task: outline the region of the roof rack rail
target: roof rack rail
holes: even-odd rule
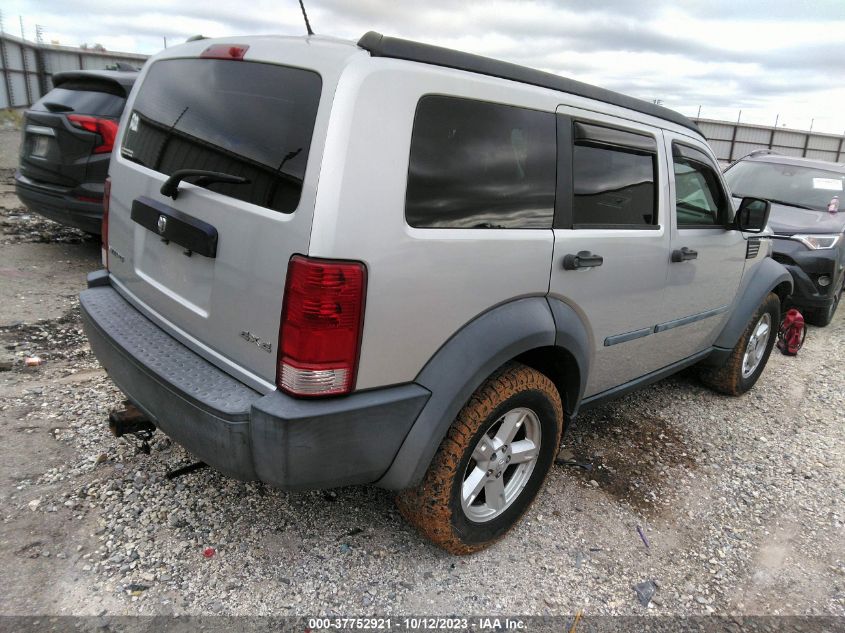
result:
[[[689,129],[701,135],[701,131],[693,121],[677,112],[648,102],[561,76],[514,64],[472,54],[398,38],[388,37],[371,30],[359,39],[358,46],[367,51],[373,56],[407,60],[476,73],[514,81],[576,95],[632,110],[671,122]]]
[[[736,160],[742,160],[746,158],[763,155],[782,155],[781,153],[767,148],[760,149],[755,149],[738,159]]]

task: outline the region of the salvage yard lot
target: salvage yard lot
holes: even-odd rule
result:
[[[14,196],[12,181],[19,132],[2,131],[0,145],[0,362],[11,368],[0,373],[0,564],[5,569],[2,614],[469,614],[499,612],[527,614],[635,614],[650,613],[845,614],[845,312],[826,329],[811,329],[801,355],[790,359],[775,352],[757,387],[737,400],[706,391],[691,370],[579,417],[564,440],[564,455],[593,469],[556,465],[526,520],[496,546],[470,557],[452,557],[428,543],[402,521],[388,492],[373,488],[346,488],[328,492],[287,493],[231,480],[207,469],[170,481],[164,475],[193,459],[158,433],[149,456],[107,433],[106,416],[123,398],[98,365],[84,339],[75,300],[88,271],[99,267],[99,241],[27,213]],[[650,606],[643,607],[632,586],[651,580],[658,586]],[[40,367],[24,368],[23,356],[41,356]]]

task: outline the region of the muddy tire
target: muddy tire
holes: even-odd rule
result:
[[[514,526],[532,503],[544,481],[557,451],[563,426],[563,411],[559,393],[549,378],[535,370],[516,362],[505,366],[479,387],[458,415],[438,449],[422,481],[417,487],[403,491],[397,497],[397,506],[405,519],[438,546],[454,554],[468,554],[485,548],[500,538]]]
[[[774,293],[770,293],[754,313],[742,335],[725,363],[720,367],[704,369],[701,374],[702,382],[713,389],[727,395],[738,396],[752,388],[762,374],[777,338],[777,333],[780,323],[780,298]]]

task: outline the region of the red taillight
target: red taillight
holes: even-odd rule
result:
[[[313,259],[296,255],[289,262],[283,302],[282,320],[280,330],[277,378],[277,387],[295,396],[317,396],[347,394],[354,388],[363,322],[366,290],[366,267],[361,263],[355,262]]]
[[[202,58],[219,59],[236,60],[242,60],[250,45],[232,44],[214,44],[205,49],[200,56]]]
[[[73,126],[91,132],[99,134],[103,142],[93,149],[93,153],[108,153],[112,151],[115,139],[118,129],[118,124],[115,120],[99,118],[87,115],[69,114],[68,119]]]
[[[108,270],[109,266],[108,245],[109,213],[111,181],[109,176],[104,182],[103,205],[103,215],[101,229],[101,255],[104,268]]]

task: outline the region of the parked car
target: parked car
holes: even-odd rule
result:
[[[794,281],[794,291],[789,301],[802,311],[808,323],[823,327],[830,323],[838,307],[845,285],[845,183],[845,164],[791,157],[759,150],[733,164],[725,171],[725,177],[735,197],[752,196],[771,200],[772,209],[769,225],[774,232],[773,257],[789,269]]]
[[[24,115],[19,167],[15,176],[16,193],[27,208],[52,220],[95,234],[101,232],[103,189],[119,119],[138,71],[62,71],[53,75],[53,89],[33,105]]]
[[[769,203],[748,198],[735,215],[714,156],[695,124],[671,110],[564,78],[458,52],[369,33],[356,44],[321,38],[257,37],[193,42],[161,52],[144,69],[124,115],[106,197],[106,271],[94,272],[80,298],[86,331],[96,355],[131,402],[158,427],[204,462],[233,477],[290,489],[370,484],[397,491],[400,512],[439,546],[456,553],[474,552],[501,537],[530,506],[555,459],[562,430],[580,411],[696,364],[712,387],[735,396],[751,389],[763,370],[774,342],[781,302],[791,291],[792,279],[752,234],[765,227]]]

